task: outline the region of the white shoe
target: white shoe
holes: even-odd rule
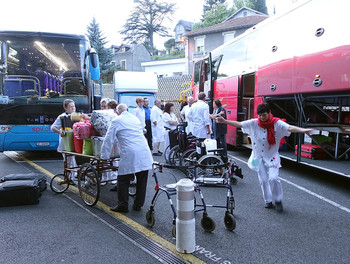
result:
[[[101,184],[100,182],[100,186],[103,186],[107,184],[106,182],[102,182]]]
[[[110,183],[113,185],[117,184],[117,180],[115,180]]]

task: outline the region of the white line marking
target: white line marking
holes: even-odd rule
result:
[[[350,213],[350,209],[339,204],[331,200],[309,190],[303,187],[281,177],[279,177],[281,180],[301,190],[326,202],[348,213]],[[237,160],[243,163],[247,164],[247,161],[245,161],[236,157],[230,155],[232,158]]]

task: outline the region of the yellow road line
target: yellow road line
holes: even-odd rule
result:
[[[159,244],[163,247],[167,249],[181,258],[191,263],[205,264],[206,262],[203,261],[191,254],[185,254],[179,253],[176,249],[176,245],[161,237],[133,220],[122,214],[117,212],[110,211],[109,206],[99,201],[95,204],[104,211],[112,215],[119,220],[132,227],[153,241]],[[36,169],[40,171],[45,174],[51,178],[55,175],[44,168],[33,162],[24,157],[21,157],[23,160]],[[75,193],[79,194],[78,188],[73,186],[68,187]]]

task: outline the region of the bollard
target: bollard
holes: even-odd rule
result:
[[[194,207],[194,183],[189,179],[181,179],[177,184],[177,207],[176,230],[176,250],[182,253],[191,253],[195,251],[195,230]]]

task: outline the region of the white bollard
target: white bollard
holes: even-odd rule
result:
[[[194,183],[189,179],[181,179],[177,184],[177,207],[176,230],[176,250],[182,253],[191,253],[195,251],[195,229],[194,206]]]

